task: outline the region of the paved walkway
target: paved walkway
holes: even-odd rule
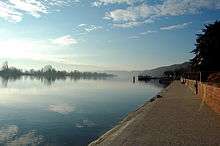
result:
[[[147,103],[140,108],[136,111],[132,113],[114,128],[105,134],[100,138],[96,141],[90,144],[92,146],[109,146],[107,145],[114,146],[165,146],[181,145],[188,146],[220,146],[220,116],[212,111],[205,105],[201,104],[201,100],[196,96],[186,87],[179,82],[175,81],[167,88],[161,93],[162,97],[157,99],[153,102]]]

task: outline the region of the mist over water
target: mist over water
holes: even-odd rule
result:
[[[103,79],[73,79],[69,78],[52,80],[40,79],[25,77],[19,77],[21,78],[8,79],[0,78],[0,145],[5,144],[12,145],[16,143],[27,145],[39,145],[43,144],[54,145],[86,145],[114,126],[124,117],[130,112],[134,110],[161,90],[163,87],[156,83],[157,82],[143,83],[138,82],[134,84],[128,79],[113,78]]]

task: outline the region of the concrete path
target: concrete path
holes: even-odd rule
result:
[[[121,122],[114,128],[105,134],[97,140],[90,144],[92,146],[164,146],[176,146],[174,145],[183,146],[220,146],[220,116],[212,111],[205,105],[201,104],[201,100],[196,96],[186,87],[179,82],[175,81],[167,88],[161,93],[162,97],[157,99],[153,102],[149,103],[150,102],[146,103],[136,111],[130,114]]]

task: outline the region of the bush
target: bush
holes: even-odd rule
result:
[[[216,83],[220,83],[220,72],[216,73],[213,73],[208,76],[208,82]]]

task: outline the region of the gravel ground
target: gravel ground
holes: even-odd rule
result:
[[[160,94],[163,98],[158,98],[152,102],[147,102],[141,107],[135,111],[131,113],[122,121],[116,126],[98,139],[90,144],[90,146],[164,146],[176,146],[174,145],[183,146],[220,146],[220,115],[215,113],[208,107],[202,103],[200,98],[195,95],[184,85],[182,85],[179,81],[175,81],[165,89]]]

